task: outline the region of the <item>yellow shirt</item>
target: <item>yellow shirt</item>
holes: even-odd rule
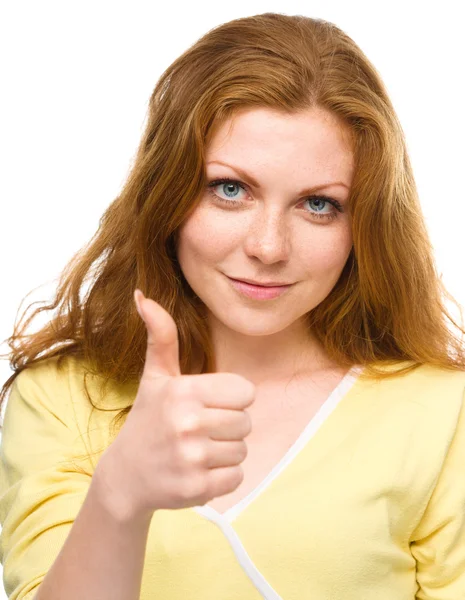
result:
[[[256,489],[222,516],[209,506],[156,511],[150,523],[140,600],[370,600],[465,600],[465,373],[423,366],[412,373],[379,383],[360,380],[361,367],[351,369],[309,423],[291,448]],[[52,358],[22,372],[15,381],[6,406],[0,457],[0,554],[5,589],[10,600],[31,599],[61,549],[84,500],[97,459],[110,442],[108,427],[118,410],[131,403],[137,390],[133,385],[109,391],[110,412],[94,411],[89,422],[91,406],[84,393],[81,362],[67,358],[65,373],[57,372]],[[89,423],[90,450],[98,452],[87,465],[91,472],[87,475],[70,466],[70,459],[85,452]],[[87,378],[92,400],[97,404],[95,380]]]

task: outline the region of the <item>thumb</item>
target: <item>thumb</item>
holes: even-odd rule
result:
[[[146,357],[143,375],[153,379],[162,376],[177,376],[181,375],[179,360],[179,352],[178,333],[176,323],[170,314],[159,304],[150,298],[145,298],[141,290],[136,289],[134,293],[134,298],[137,309],[147,328],[147,346]]]

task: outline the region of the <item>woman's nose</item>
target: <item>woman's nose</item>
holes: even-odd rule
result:
[[[291,247],[291,231],[281,214],[274,213],[266,215],[257,215],[255,220],[246,235],[245,246],[247,254],[255,256],[265,263],[271,263],[288,259],[289,254]]]

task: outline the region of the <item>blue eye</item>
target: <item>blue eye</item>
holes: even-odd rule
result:
[[[323,203],[323,209],[328,203],[336,209],[331,212],[318,214],[319,212],[305,211],[313,217],[330,220],[337,218],[337,212],[343,212],[341,204],[336,200],[325,195],[311,195],[302,202],[306,203],[317,202],[320,207]],[[247,186],[240,181],[229,178],[221,178],[210,182],[207,187],[208,193],[214,197],[214,199],[222,203],[232,206],[239,206],[243,205],[243,201],[223,198],[214,192],[214,188],[222,185],[224,188],[226,183],[232,186],[237,186],[244,191],[247,191]]]
[[[245,191],[245,186],[239,182],[234,181],[229,179],[221,179],[212,182],[208,185],[210,189],[221,185],[224,189],[227,185],[228,187],[232,187],[234,186],[240,188]],[[225,202],[230,202],[230,200],[226,198]],[[233,203],[236,204],[241,202],[234,201]],[[214,195],[218,197],[217,194],[212,194]],[[222,200],[224,199],[220,198],[218,199]]]

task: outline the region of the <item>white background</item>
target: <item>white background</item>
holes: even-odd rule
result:
[[[436,3],[311,0],[304,2],[281,0],[207,3],[200,1],[189,4],[126,1],[122,2],[82,1],[78,2],[14,0],[0,7],[1,92],[0,97],[0,241],[1,283],[0,342],[10,336],[18,310],[37,300],[50,300],[56,278],[73,254],[95,234],[101,214],[120,192],[142,132],[149,97],[161,72],[210,28],[232,19],[270,11],[321,18],[334,22],[353,38],[380,72],[390,94],[407,139],[422,204],[440,272],[450,292],[465,306],[464,249],[465,194],[463,177],[465,124],[463,109],[463,75],[464,61],[463,20],[459,18],[459,0]],[[0,361],[0,383],[11,375],[7,360]],[[459,316],[454,304],[448,306],[455,318]],[[0,586],[0,600],[7,599]],[[44,322],[38,317],[34,329]],[[8,347],[3,343],[0,350],[7,353]]]

